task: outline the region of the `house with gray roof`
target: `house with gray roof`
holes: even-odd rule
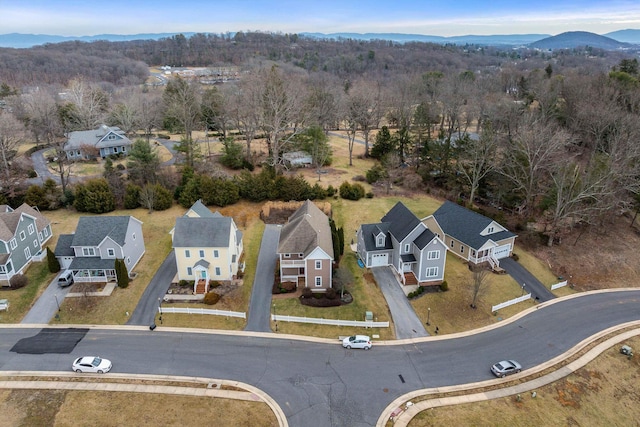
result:
[[[495,269],[499,267],[499,260],[511,256],[517,235],[516,235],[494,220],[450,201],[445,201],[443,205],[431,215],[421,221],[442,239],[452,253],[474,264],[487,262]]]
[[[297,287],[301,286],[310,289],[314,292],[324,292],[332,286],[332,275],[334,256],[332,235],[328,216],[308,199],[288,218],[288,222],[282,227],[279,240],[278,249],[280,279],[282,283],[289,282],[294,282]]]
[[[181,217],[177,218],[175,225],[171,233],[177,268],[177,280],[194,281],[194,294],[203,294],[209,291],[210,282],[229,282],[237,278],[238,271],[242,269],[240,258],[243,252],[243,236],[232,218],[223,216],[218,212],[212,212],[199,200]]]
[[[35,260],[41,260],[44,256],[45,243],[52,237],[50,221],[35,208],[25,203],[14,210],[9,205],[0,205],[0,286],[9,286],[9,281],[15,274],[23,274],[29,265]]]
[[[111,155],[126,155],[132,142],[119,127],[110,127],[103,124],[96,129],[90,130],[69,132],[67,141],[63,148],[68,159],[73,160],[80,160],[93,158],[94,154],[88,151],[96,151],[101,158],[105,158]],[[93,150],[87,150],[87,147],[93,147]]]
[[[380,223],[370,224],[362,224],[357,231],[357,251],[361,260],[367,268],[375,267],[390,266],[400,278],[402,285],[419,285],[423,286],[440,284],[444,279],[447,249],[443,242],[401,202],[397,202],[395,206],[382,218]]]
[[[129,273],[134,269],[146,251],[142,230],[142,222],[132,216],[84,216],[79,218],[74,234],[60,235],[55,250],[55,255],[62,267],[73,272],[74,281],[79,283],[88,282],[105,282],[117,280],[115,269],[115,259],[123,259]]]

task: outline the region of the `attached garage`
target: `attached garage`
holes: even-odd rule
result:
[[[372,254],[371,256],[370,267],[373,267],[384,266],[388,265],[388,253],[383,253],[385,254]]]
[[[496,259],[500,259],[508,257],[510,254],[511,248],[511,244],[505,244],[507,245],[502,245],[497,247],[493,249],[493,254]]]

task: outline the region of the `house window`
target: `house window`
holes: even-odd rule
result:
[[[460,247],[460,252],[463,253],[464,253],[464,247],[462,244]]]
[[[318,287],[322,287],[322,277],[320,276],[316,276],[315,279],[315,286]]]
[[[115,257],[115,250],[113,248],[109,248],[108,247],[107,252],[108,257]]]
[[[426,270],[426,276],[429,277],[434,277],[438,276],[438,267],[428,267]]]
[[[472,249],[471,252],[471,254],[474,258],[476,255],[476,251]]]
[[[29,224],[28,227],[28,231],[30,235],[34,233],[34,228],[33,224]]]
[[[377,241],[377,246],[379,247],[384,246],[385,240],[384,236],[380,235],[382,236],[378,236]]]
[[[315,263],[315,269],[317,269],[317,270],[322,268],[322,262],[320,260],[316,260]]]
[[[187,267],[187,274],[188,276],[192,276],[192,269],[191,267]]]
[[[300,253],[298,254],[299,258],[303,258],[304,256],[304,254],[302,253]]]
[[[38,246],[38,240],[36,239],[37,240],[33,240],[33,244],[34,248],[37,248]]]
[[[235,254],[233,255],[232,256],[231,262],[234,263],[236,262],[236,256]]]
[[[28,259],[32,258],[31,257],[30,249],[28,247],[24,249],[24,253],[26,258]]]
[[[20,235],[19,233],[20,239],[21,241],[25,240],[26,236],[26,235],[24,231],[20,231]]]
[[[185,250],[185,256],[186,258],[190,258],[190,250]]]
[[[494,227],[492,226],[488,228],[487,231],[489,233],[493,233],[494,231]]]
[[[12,238],[10,241],[10,246],[12,250],[16,248],[17,246],[17,242],[15,238]]]
[[[108,140],[115,140],[116,138],[116,136],[114,135],[108,135]]]
[[[132,235],[132,239],[135,240],[136,240],[136,235],[134,232]]]
[[[131,264],[131,258],[129,257],[128,256],[126,260],[127,264]]]
[[[215,267],[215,272],[216,276],[220,276],[221,274],[221,272],[220,267]]]
[[[200,258],[204,258],[205,254],[205,251],[203,250],[199,250],[199,254]]]
[[[410,244],[405,244],[404,251],[405,252],[409,252],[410,248]]]
[[[452,239],[450,243],[451,248],[455,247],[454,246],[454,242]]]
[[[39,240],[42,241],[43,241],[43,233],[41,232],[37,235],[39,236]]]
[[[440,251],[429,251],[427,255],[427,259],[432,260],[441,258],[440,257]]]
[[[285,253],[287,254],[284,254],[284,258],[290,258],[290,254],[289,253]]]
[[[91,247],[84,247],[83,249],[82,247],[82,252],[83,256],[87,257],[91,256],[95,256],[95,248]]]
[[[213,252],[214,258],[218,258],[219,256],[219,252],[218,250],[214,250]]]

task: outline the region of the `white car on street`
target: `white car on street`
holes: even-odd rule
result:
[[[369,336],[361,335],[355,335],[343,339],[342,343],[343,347],[348,349],[355,348],[361,348],[367,350],[369,350],[372,346]]]
[[[112,368],[112,363],[107,359],[95,356],[86,356],[84,357],[80,357],[75,360],[72,365],[72,370],[78,373],[100,373],[100,374],[109,372]]]

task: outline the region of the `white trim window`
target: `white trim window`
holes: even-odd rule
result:
[[[221,271],[220,267],[215,267],[215,272],[216,276],[220,276],[221,275]]]
[[[39,239],[41,241],[43,241],[43,233],[41,232],[38,233]]]
[[[24,241],[26,237],[26,234],[23,229],[19,234],[21,242],[22,241]]]
[[[463,255],[464,253],[464,247],[462,244],[460,247],[460,251]]]
[[[200,258],[204,258],[205,256],[205,251],[203,250],[199,250],[199,254]]]
[[[322,287],[322,276],[316,276],[315,279],[315,287]]]
[[[192,276],[193,274],[192,267],[187,267],[187,274],[188,276]]]
[[[190,250],[186,249],[185,252],[185,256],[186,258],[190,258]]]
[[[135,240],[136,240],[136,234],[134,233],[132,233],[132,239]]]
[[[437,277],[438,275],[438,267],[428,267],[426,270],[426,277]]]
[[[316,270],[320,270],[322,267],[322,261],[320,260],[316,260],[315,263],[315,268]]]
[[[129,257],[128,256],[126,260],[127,264],[131,264],[131,258]]]
[[[95,248],[91,247],[83,247],[82,250],[82,255],[85,257],[91,257],[95,256]]]
[[[218,250],[214,250],[213,253],[214,258],[219,258],[219,252]]]
[[[408,243],[406,244],[405,244],[404,248],[404,252],[406,253],[410,251],[410,244]]]
[[[33,224],[29,224],[28,227],[28,232],[30,235],[33,234],[35,230]]]
[[[377,247],[381,247],[385,245],[385,237],[383,235],[379,235],[377,238]]]
[[[111,258],[114,258],[115,256],[115,249],[113,248],[108,248],[107,251],[107,256]]]
[[[285,253],[284,256],[284,258],[290,258],[291,256],[291,254],[289,253]]]
[[[38,241],[36,238],[34,241],[33,239],[33,244],[34,248],[38,248]]]
[[[428,251],[427,255],[427,259],[430,260],[435,260],[440,258],[440,251],[436,251],[438,250],[434,251]]]
[[[29,259],[31,258],[31,253],[29,247],[28,247],[24,249],[24,253],[26,258]]]
[[[13,237],[10,241],[10,246],[12,250],[15,249],[16,249],[17,245],[17,240],[14,238]]]

